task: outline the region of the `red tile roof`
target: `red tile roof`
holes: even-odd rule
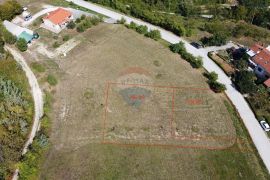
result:
[[[270,74],[270,51],[266,49],[263,49],[263,50],[253,57],[252,59],[255,63],[259,65],[263,68],[264,68],[265,71]]]
[[[258,44],[255,44],[251,47],[250,48],[253,52],[257,54],[258,53],[264,49],[264,47]]]
[[[270,78],[268,79],[263,83],[268,87],[270,87]]]
[[[48,19],[49,20],[55,24],[60,24],[66,22],[71,15],[72,15],[71,12],[62,8],[60,8],[56,9],[57,10],[51,12],[45,17],[44,18],[44,19]]]

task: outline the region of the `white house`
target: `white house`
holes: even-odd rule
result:
[[[48,14],[48,15],[43,18],[43,20],[45,28],[46,28],[53,31],[54,32],[58,33],[59,32],[66,27],[66,25],[74,19],[74,18],[71,12],[67,10],[62,8],[59,8],[49,13]]]

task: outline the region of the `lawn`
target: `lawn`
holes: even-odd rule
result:
[[[145,37],[120,25],[111,25],[101,24],[81,34],[85,38],[79,45],[69,52],[67,56],[55,59],[63,73],[55,88],[54,101],[51,114],[52,120],[51,146],[46,156],[40,177],[42,179],[240,179],[265,179],[269,177],[243,125],[224,95],[211,92],[205,79],[199,70],[194,69],[176,54],[171,53],[167,47],[158,42]]]

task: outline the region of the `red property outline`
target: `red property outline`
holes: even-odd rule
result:
[[[235,143],[236,142],[240,142],[241,144],[241,139],[237,139],[237,135],[233,137],[231,136],[206,136],[202,137],[192,136],[179,136],[175,139],[175,135],[173,132],[174,111],[175,93],[175,89],[187,89],[195,91],[212,91],[206,88],[187,87],[165,86],[155,85],[133,84],[127,84],[111,82],[107,82],[106,87],[104,92],[105,96],[104,117],[102,127],[103,131],[102,132],[102,140],[101,144],[106,144],[117,145],[125,147],[156,147],[177,148],[181,148],[198,149],[219,150],[223,150],[228,148],[232,146],[227,147],[228,146],[222,147],[203,146],[197,145],[187,145],[189,146],[181,145],[167,144],[163,144],[131,143],[126,143],[107,141],[105,139],[106,132],[107,111],[108,107],[109,91],[112,85],[133,86],[146,87],[163,88],[172,89],[171,94],[172,92],[172,102],[170,123],[171,133],[171,138],[173,138],[173,140],[177,140],[181,141],[199,139],[197,138],[204,139],[222,139],[227,141],[233,139],[234,141],[232,147]],[[181,137],[186,139],[182,140],[180,139]]]

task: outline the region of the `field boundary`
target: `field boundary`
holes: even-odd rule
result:
[[[164,147],[171,148],[198,149],[219,150],[223,150],[228,148],[232,146],[237,142],[239,143],[243,143],[243,141],[235,136],[218,136],[214,135],[208,136],[201,136],[203,137],[188,135],[190,136],[178,136],[176,137],[174,132],[173,131],[173,124],[175,116],[174,112],[175,108],[175,91],[178,89],[187,89],[194,92],[198,91],[202,91],[206,92],[211,91],[210,89],[206,88],[200,88],[192,86],[192,87],[185,86],[180,87],[174,86],[149,85],[145,84],[126,84],[114,82],[108,82],[110,81],[106,82],[104,94],[105,95],[104,116],[102,124],[102,140],[101,144],[106,144],[117,145],[125,147]],[[166,139],[154,140],[150,140],[155,143],[124,143],[123,143],[115,141],[110,141],[106,140],[106,128],[108,119],[108,106],[110,94],[109,93],[110,88],[117,85],[129,87],[145,87],[160,88],[169,89],[171,94],[171,108],[170,112],[171,112],[169,119],[170,132],[171,136],[168,140],[180,141],[197,140],[201,140],[203,139],[209,141],[214,141],[218,140],[223,141],[233,141],[233,144],[230,146],[221,147],[215,146],[193,145],[186,145],[168,144],[156,143]],[[143,140],[141,139],[135,139],[138,140]],[[147,139],[142,139],[145,140]]]

